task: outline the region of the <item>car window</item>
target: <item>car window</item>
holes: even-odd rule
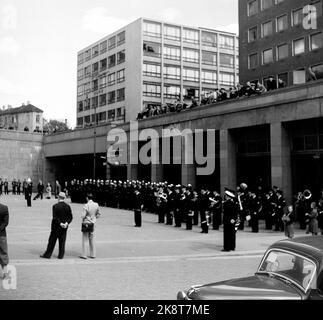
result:
[[[279,275],[289,279],[303,287],[305,289],[309,288],[316,289],[316,270],[315,263],[303,257],[290,253],[280,251],[276,250],[271,250],[267,255],[263,261],[259,268],[259,272],[267,272]]]

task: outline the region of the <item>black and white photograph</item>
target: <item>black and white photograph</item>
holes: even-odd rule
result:
[[[211,302],[229,302],[234,313],[235,303],[268,301],[323,300],[323,0],[91,0],[0,0],[0,301],[112,301],[110,319],[123,317],[152,319],[160,314],[170,320],[178,316],[203,316],[221,320]],[[144,301],[160,303],[154,307],[145,306]],[[241,303],[235,312],[249,311]]]

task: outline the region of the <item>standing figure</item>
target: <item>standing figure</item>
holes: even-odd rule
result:
[[[0,178],[0,196],[1,196],[3,192],[3,188],[4,182],[3,183],[2,178]]]
[[[42,180],[39,180],[39,182],[37,186],[37,192],[38,192],[36,196],[35,196],[33,200],[35,200],[39,198],[41,198],[41,200],[43,200],[44,186]]]
[[[323,200],[322,197],[319,201],[318,208],[318,228],[320,229],[321,233],[322,236],[323,234]]]
[[[25,178],[22,185],[23,189],[22,190],[23,195],[25,195],[25,191],[27,186],[27,182]]]
[[[284,214],[282,218],[283,222],[285,225],[285,234],[288,238],[292,239],[294,236],[294,229],[293,224],[295,219],[294,210],[292,205],[291,205],[287,207],[287,212],[285,213]]]
[[[21,184],[22,186],[20,179],[18,179],[17,184],[17,195],[20,195],[21,193]]]
[[[223,205],[223,235],[224,239],[222,251],[226,252],[230,251],[234,251],[236,247],[236,236],[237,226],[239,222],[238,211],[239,213],[239,205],[235,195],[234,191],[226,189],[225,193],[225,197]]]
[[[310,213],[306,213],[306,219],[307,227],[306,234],[312,233],[313,236],[318,234],[318,221],[317,219],[318,215],[318,211],[317,207],[316,202],[312,202],[311,205],[311,209]]]
[[[8,189],[9,184],[7,180],[8,179],[5,179],[4,184],[4,194],[7,195],[9,194],[9,187]]]
[[[94,202],[92,193],[86,196],[87,203],[84,205],[82,215],[82,256],[79,258],[87,259],[86,250],[86,242],[90,243],[89,244],[90,254],[90,258],[95,259],[96,257],[96,253],[94,241],[94,230],[97,219],[100,217],[99,207],[98,203]]]
[[[59,194],[61,191],[61,186],[58,180],[56,180],[55,183],[55,198],[57,199]]]
[[[200,206],[200,211],[201,225],[201,229],[202,229],[201,233],[208,233],[209,226],[208,223],[207,213],[210,207],[210,199],[209,201],[210,196],[210,192],[204,188],[202,188],[201,191],[201,195],[199,204]]]
[[[8,226],[9,220],[9,212],[8,207],[2,204],[0,204],[0,265],[2,269],[2,274],[0,278],[0,279],[7,280],[9,277],[8,271],[7,267],[9,263],[8,250],[7,240],[6,227]]]
[[[140,192],[138,187],[134,190],[133,199],[133,205],[134,215],[135,227],[141,227],[142,225],[142,216],[141,212],[143,207],[143,201],[141,192]]]
[[[219,193],[215,191],[214,191],[210,198],[211,203],[210,207],[210,211],[212,215],[212,218],[213,230],[219,230],[219,228],[222,223],[222,199]]]
[[[15,195],[16,195],[16,191],[17,185],[16,179],[13,179],[12,184],[12,194]]]
[[[48,181],[46,189],[47,196],[46,199],[51,199],[52,193],[52,188],[50,183]]]
[[[30,178],[27,179],[27,184],[25,190],[25,198],[27,201],[27,206],[30,207],[31,207],[31,203],[32,191],[32,182]]]
[[[277,190],[276,193],[277,194],[276,205],[275,214],[276,212],[275,219],[275,231],[284,231],[284,224],[282,220],[282,218],[284,214],[284,210],[286,206],[286,202],[283,196],[283,192],[281,190]]]
[[[59,250],[58,259],[63,259],[65,254],[65,246],[68,227],[71,223],[73,219],[71,208],[65,201],[66,196],[62,191],[59,195],[57,204],[53,205],[52,210],[53,216],[51,226],[51,231],[48,242],[47,249],[44,254],[40,256],[41,258],[50,259],[56,244],[57,239],[59,242]]]

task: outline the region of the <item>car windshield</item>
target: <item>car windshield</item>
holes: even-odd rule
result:
[[[297,255],[293,253],[276,250],[272,250],[267,253],[260,266],[257,273],[268,273],[273,275],[277,275],[283,277],[284,279],[288,279],[302,287],[306,292],[309,288],[316,289],[316,281],[314,281],[315,277],[316,269],[315,263],[301,256]]]

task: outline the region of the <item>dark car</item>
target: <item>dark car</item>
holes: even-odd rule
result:
[[[323,236],[312,236],[310,237],[303,237],[292,240],[283,240],[275,243],[268,248],[254,276],[230,280],[201,286],[193,286],[186,292],[182,291],[178,293],[177,300],[323,300]]]

